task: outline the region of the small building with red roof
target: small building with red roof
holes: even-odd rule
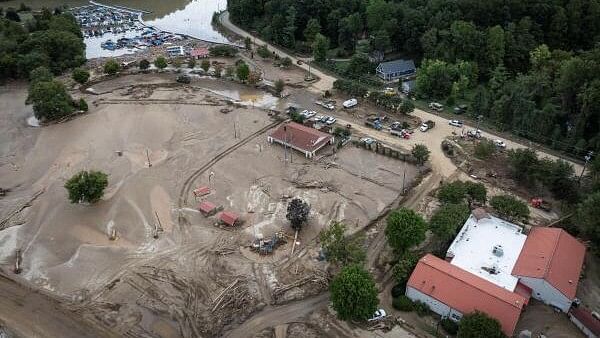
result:
[[[197,197],[204,196],[210,194],[211,190],[209,187],[205,186],[202,186],[192,191],[196,198]]]
[[[293,122],[289,122],[281,125],[268,137],[268,142],[273,143],[277,143],[296,150],[302,152],[307,158],[311,158],[315,156],[317,152],[328,144],[334,144],[334,137],[331,135],[309,127]]]
[[[571,321],[589,338],[596,338],[600,337],[600,319],[593,313],[588,309],[580,307],[573,307],[568,314]]]
[[[219,216],[219,218],[220,222],[226,225],[230,226],[234,226],[238,224],[239,222],[239,215],[233,212],[229,211],[223,211]]]
[[[208,48],[204,47],[197,47],[199,48],[195,48],[190,51],[190,56],[195,59],[200,59],[209,57],[210,53]]]
[[[206,217],[211,216],[215,214],[217,210],[217,206],[213,203],[206,201],[204,201],[199,204],[198,210]]]
[[[496,319],[500,322],[503,332],[508,336],[512,336],[524,306],[528,303],[528,299],[522,295],[508,290],[435,256],[428,254],[419,260],[407,284],[406,294],[411,300],[424,302],[433,311],[444,317],[457,321],[464,315],[477,311],[483,312]]]
[[[531,288],[533,297],[547,304],[567,312],[576,296],[576,292],[583,266],[586,249],[582,243],[562,229],[558,228],[533,227],[526,239],[524,246],[511,274],[519,278],[520,282]]]

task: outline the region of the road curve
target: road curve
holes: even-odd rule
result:
[[[233,24],[230,20],[228,11],[224,11],[219,18],[220,22],[225,28],[242,37],[250,37],[255,45],[267,45],[269,49],[273,51],[281,57],[287,57],[291,59],[294,64],[308,72],[310,66],[306,64],[304,59],[291,55],[284,51],[247,32]],[[311,73],[320,78],[320,80],[312,84],[313,87],[319,90],[323,91],[332,89],[334,83],[336,78],[314,68],[310,68]],[[296,62],[299,60],[303,61],[301,65]]]
[[[55,300],[34,290],[21,285],[5,276],[0,274],[0,289],[2,293],[0,297],[0,326],[4,325],[19,337],[80,338],[91,337],[116,337],[118,336],[97,326],[74,313],[67,310]]]

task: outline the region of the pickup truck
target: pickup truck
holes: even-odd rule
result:
[[[315,101],[315,104],[320,106],[329,110],[334,110],[335,108],[335,104],[331,101]]]
[[[430,120],[427,121],[422,123],[421,127],[420,128],[421,132],[425,132],[429,130],[430,129],[434,128],[435,124],[435,122]]]

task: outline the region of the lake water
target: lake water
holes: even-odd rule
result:
[[[97,2],[108,5],[117,5],[152,12],[143,16],[143,20],[146,24],[168,32],[190,35],[196,38],[212,42],[223,43],[228,42],[228,39],[213,28],[211,22],[213,13],[226,9],[227,0],[97,0]],[[33,8],[40,8],[45,7],[52,8],[63,5],[73,7],[87,5],[89,1],[77,0],[13,0],[0,3],[0,7],[18,7],[21,2]],[[104,56],[115,56],[131,52],[124,49],[115,51],[104,51],[98,48],[101,42],[110,39],[115,40],[123,36],[128,36],[132,34],[120,35],[106,35],[100,38],[87,39],[86,44],[89,50],[87,54],[88,58]]]

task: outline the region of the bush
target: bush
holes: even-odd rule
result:
[[[150,66],[150,62],[148,60],[144,59],[139,62],[139,69],[144,70],[148,69]]]
[[[64,184],[69,194],[69,200],[73,203],[78,203],[85,202],[94,203],[100,200],[104,193],[104,189],[108,186],[108,176],[102,172],[96,171],[81,171],[75,175]]]
[[[504,338],[505,336],[502,331],[500,323],[495,319],[490,317],[484,313],[477,311],[466,315],[460,320],[457,336],[459,338],[479,338],[483,337],[490,338]]]
[[[393,298],[396,298],[404,295],[406,290],[406,284],[398,283],[400,284],[396,284],[391,290],[391,294]]]
[[[418,256],[411,252],[406,252],[399,258],[398,262],[394,265],[393,270],[393,274],[397,282],[402,284],[406,284],[419,259]]]
[[[190,76],[183,74],[181,75],[179,75],[176,80],[179,83],[187,84],[191,83],[191,79]]]
[[[414,309],[419,316],[423,316],[427,315],[431,313],[431,310],[427,304],[423,302],[417,301],[413,303],[414,305]]]
[[[82,98],[81,97],[78,103],[79,110],[86,112],[90,109],[89,108],[87,102]]]
[[[232,57],[236,55],[238,51],[237,48],[231,46],[225,45],[217,45],[209,48],[209,52],[211,56],[215,56]]]
[[[393,298],[392,305],[394,309],[405,312],[410,312],[414,310],[415,308],[415,303],[409,298],[405,295],[401,295]]]
[[[488,140],[482,140],[475,146],[474,153],[475,157],[479,158],[480,159],[487,159],[491,157],[495,152],[496,150],[496,146],[492,141]]]
[[[196,63],[196,59],[192,58],[188,60],[188,68],[192,69],[195,68],[197,61]]]
[[[270,51],[268,49],[266,45],[262,45],[264,46],[259,46],[256,51],[258,55],[262,58],[270,58],[272,55]]]
[[[503,217],[511,221],[516,220],[527,221],[529,214],[529,209],[527,204],[509,195],[501,195],[495,196],[490,200],[490,205]]]
[[[449,318],[448,319],[447,317],[440,320],[440,325],[444,330],[447,333],[451,335],[456,335],[458,331],[458,323],[457,323]]]
[[[288,57],[284,57],[281,61],[281,65],[286,68],[291,66],[292,64],[292,60]]]
[[[104,65],[104,73],[109,75],[113,75],[119,72],[121,68],[120,64],[116,61],[112,59],[109,59]]]
[[[86,69],[80,68],[75,68],[73,71],[72,76],[73,80],[80,84],[84,84],[85,83],[89,80],[90,74]]]
[[[345,138],[349,137],[351,135],[351,131],[349,129],[342,127],[335,127],[333,133],[334,135],[338,137]]]
[[[411,153],[420,165],[424,164],[428,159],[430,154],[430,152],[427,147],[423,144],[417,144],[413,146]]]
[[[167,61],[164,57],[160,56],[159,57],[155,59],[154,64],[157,68],[162,70],[163,69],[167,67]]]

